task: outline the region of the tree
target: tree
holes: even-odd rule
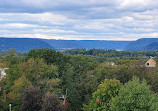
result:
[[[120,81],[113,79],[107,80],[109,79],[105,79],[104,82],[99,85],[97,91],[96,90],[93,94],[93,98],[88,105],[84,105],[84,106],[83,110],[86,111],[92,111],[90,110],[97,111],[103,111],[101,110],[105,111],[109,110],[110,106],[112,103],[112,98],[116,96],[118,93],[120,86],[121,86]]]
[[[41,110],[42,98],[40,90],[37,89],[32,86],[30,87],[24,91],[24,93],[22,101],[22,111],[40,111]]]
[[[57,70],[56,66],[52,65],[48,65],[43,61],[45,60],[41,59],[37,58],[38,59],[30,59],[26,62],[21,63],[18,65],[18,69],[19,69],[21,74],[24,75],[25,75],[25,77],[31,81],[33,85],[37,85],[40,80],[41,82],[41,78],[43,80],[45,78],[51,79],[51,78],[59,76],[57,74]]]
[[[24,90],[30,86],[31,86],[31,82],[27,79],[26,78],[24,75],[22,76],[16,80],[15,79],[14,84],[15,85],[11,86],[11,90],[17,93],[22,93],[23,91]]]
[[[147,85],[147,83],[144,79],[142,82],[140,82],[138,77],[133,77],[132,80],[127,83],[122,87],[121,88],[119,92],[118,96],[117,96],[113,99],[113,103],[111,107],[111,110],[114,111],[157,111],[154,109],[155,110],[150,110],[153,103],[152,101],[154,97],[153,93],[152,92]],[[155,107],[154,105],[153,107]]]
[[[67,88],[68,92],[68,102],[72,105],[68,108],[74,111],[76,110],[80,110],[82,106],[82,105],[85,101],[86,96],[90,93],[90,95],[92,94],[91,91],[88,91],[91,84],[89,84],[90,82],[84,80],[87,79],[88,81],[88,77],[86,76],[86,72],[89,70],[93,69],[95,63],[90,56],[78,55],[77,56],[73,56],[71,59],[71,63],[67,63],[65,67],[67,69],[62,77],[62,85],[64,95]],[[88,83],[85,83],[86,82]]]
[[[154,94],[156,95],[153,95],[152,102],[152,106],[150,107],[150,111],[158,111],[158,94]]]
[[[16,57],[17,55],[16,51],[14,50],[16,49],[11,49],[10,47],[10,49],[4,52],[4,60],[8,60],[7,61],[11,59],[12,57]]]
[[[153,91],[158,93],[158,68],[146,68],[146,73],[147,71],[146,78],[146,79],[150,85],[150,89]]]
[[[56,50],[48,49],[34,49],[30,51],[29,52],[27,56],[27,59],[33,58],[35,59],[39,58],[43,58],[46,63],[50,65],[51,64],[56,65],[58,68],[59,76],[62,76],[64,72],[65,68],[65,64],[69,61],[69,57],[64,55],[60,52],[54,51]]]
[[[42,110],[40,111],[64,111],[64,107],[61,102],[56,95],[52,93],[53,94],[49,94],[49,91],[48,94],[47,92],[43,98]]]

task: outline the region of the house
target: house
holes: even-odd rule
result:
[[[8,68],[0,68],[0,73],[1,71],[0,77],[0,81],[6,74],[5,70],[10,69]]]
[[[107,64],[111,66],[115,66],[115,63],[113,62],[107,62]]]
[[[151,58],[145,63],[146,68],[147,67],[156,67],[156,61]]]

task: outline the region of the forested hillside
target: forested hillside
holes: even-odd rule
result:
[[[132,42],[133,41],[110,41],[92,40],[60,40],[48,39],[44,39],[26,38],[0,38],[0,51],[4,50],[8,50],[10,48],[14,49],[19,52],[26,52],[32,49],[43,48],[49,48],[57,50],[77,49],[83,49],[81,48],[90,49],[107,49],[120,50],[124,50],[124,49],[128,44]]]
[[[106,49],[111,50],[109,49],[118,50],[124,50],[125,48],[128,44],[134,42],[132,41],[115,41],[99,40],[53,40],[49,39],[51,40],[47,39],[49,40],[43,40],[50,44],[56,49],[58,50],[73,49],[83,49],[81,48],[90,49]]]
[[[11,49],[0,54],[0,68],[10,68],[6,70],[6,76],[1,79],[0,84],[0,111],[8,111],[10,103],[13,111],[108,111],[137,111],[135,110],[144,111],[158,111],[158,67],[148,68],[144,66],[145,62],[152,56],[154,57],[154,60],[158,62],[158,57],[157,59],[158,51],[146,52],[140,52],[105,50],[91,50],[81,49],[62,51],[57,51],[50,49],[34,49],[25,54],[17,53]]]
[[[158,49],[158,42],[153,42],[151,43],[144,48],[145,51],[152,51],[150,50],[154,51],[157,51]]]
[[[49,48],[54,49],[51,45],[45,42],[41,39],[25,38],[0,38],[0,51],[9,50],[10,48],[14,49],[19,52],[26,52],[32,49],[43,48]]]
[[[95,49],[110,50],[114,50],[125,51],[123,50],[130,51],[157,51],[158,49],[158,38],[145,38],[139,39],[136,41],[115,41],[97,40],[61,40],[47,39],[43,39],[25,38],[0,38],[0,51],[8,50],[10,48],[14,49],[18,52],[26,52],[32,49],[44,48],[48,48],[53,49],[58,51],[72,49]]]
[[[158,38],[141,38],[143,39],[138,39],[138,40],[131,43],[124,49],[127,51],[158,51]]]

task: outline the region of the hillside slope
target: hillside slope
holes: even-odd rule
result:
[[[145,51],[158,51],[158,42],[153,42],[151,43],[144,48]]]
[[[75,49],[101,49],[114,50],[118,50],[135,51],[150,51],[152,50],[157,51],[158,49],[158,38],[145,38],[139,39],[136,41],[115,41],[97,40],[61,40],[47,39],[43,39],[25,38],[0,38],[0,51],[5,50],[9,50],[7,49],[12,48],[20,52],[26,52],[32,49],[43,48],[49,48],[58,50]]]
[[[54,49],[51,45],[46,42],[45,42],[41,39],[25,38],[0,38],[0,51],[4,50],[8,50],[10,48],[16,49],[15,50],[20,52],[24,52],[28,51],[32,49],[43,48],[49,48]]]
[[[124,50],[124,49],[128,44],[132,42],[133,41],[113,41],[97,40],[56,40],[51,39],[47,40],[43,40],[45,41],[54,47],[54,48],[58,50],[73,49],[83,49],[81,48],[90,49],[106,49],[111,50],[109,49],[116,50]]]
[[[158,38],[141,38],[143,39],[138,39],[138,40],[131,43],[125,48],[125,50],[130,51],[140,51],[153,50],[153,47],[156,47],[158,45],[154,43],[156,43],[158,42]],[[156,45],[152,45],[153,43]]]

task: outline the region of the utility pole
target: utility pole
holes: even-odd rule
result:
[[[11,106],[13,105],[9,104],[9,111],[11,111]]]

